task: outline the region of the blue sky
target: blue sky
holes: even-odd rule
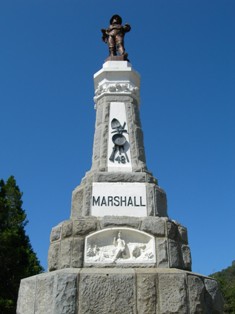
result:
[[[169,217],[187,226],[193,262],[193,271],[207,275],[227,267],[235,258],[235,238],[234,234],[235,218],[235,122],[235,44],[234,40],[235,24],[235,0],[148,0],[144,1],[68,0],[1,0],[0,5],[0,131],[1,139],[0,162],[0,178],[6,179],[13,174],[23,194],[24,207],[29,221],[27,229],[33,247],[43,266],[47,268],[47,254],[51,228],[70,217],[71,193],[91,166],[92,147],[95,121],[93,74],[99,70],[107,56],[107,48],[101,39],[100,29],[108,26],[110,17],[116,13],[121,15],[124,23],[130,23],[133,29],[126,36],[126,49],[133,67],[141,76],[141,115],[148,169],[159,179],[159,185],[167,192]]]

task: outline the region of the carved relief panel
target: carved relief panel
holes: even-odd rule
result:
[[[102,230],[94,233],[86,237],[85,246],[85,264],[93,265],[102,264],[109,264],[113,266],[115,264],[149,264],[147,265],[156,263],[155,241],[154,237],[144,232],[125,227],[117,228],[116,227]]]
[[[132,166],[130,152],[129,138],[127,120],[126,114],[125,103],[119,102],[111,102],[110,107],[109,128],[108,151],[108,171],[125,171],[132,172]]]

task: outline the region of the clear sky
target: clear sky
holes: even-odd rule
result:
[[[108,53],[106,45],[102,42],[100,29],[108,26],[110,17],[114,14],[121,15],[124,23],[130,23],[133,29],[126,36],[126,47],[132,66],[141,76],[141,115],[148,169],[159,179],[159,185],[167,192],[169,217],[179,222],[188,228],[189,241],[192,253],[193,271],[206,275],[230,266],[235,257],[235,105],[235,18],[235,0],[155,0],[149,1],[117,0],[0,0],[0,178],[6,179],[13,174],[23,194],[23,205],[29,221],[27,231],[34,249],[43,266],[47,269],[47,254],[51,228],[70,217],[71,193],[91,166],[92,149],[95,119],[93,74],[100,69]]]

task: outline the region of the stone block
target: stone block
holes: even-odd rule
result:
[[[59,267],[60,249],[60,242],[55,242],[57,243],[51,243],[49,248],[48,259],[48,267],[49,271],[57,270]]]
[[[111,227],[125,226],[133,228],[139,229],[140,223],[140,219],[136,217],[118,216],[105,216],[100,219],[100,223],[101,229]]]
[[[188,313],[195,314],[223,314],[223,301],[219,292],[217,282],[210,278],[180,270],[175,269],[143,268],[128,268],[124,269],[120,268],[93,268],[73,269],[69,268],[35,276],[22,280],[21,283],[17,307],[17,314],[94,314],[165,314],[184,314]]]
[[[74,191],[72,193],[72,200],[71,213],[71,217],[74,218],[75,218],[82,215],[83,207],[84,190],[84,186],[82,185],[81,185],[74,189]]]
[[[150,216],[155,216],[156,201],[155,192],[155,185],[153,184],[147,184],[146,187],[147,204],[147,215]]]
[[[60,269],[63,268],[69,268],[71,263],[71,259],[73,244],[73,238],[68,238],[61,241],[60,255],[60,259],[59,266],[60,264]]]
[[[54,276],[50,274],[43,274],[39,276],[37,276],[37,289],[35,297],[35,312],[32,313],[39,314],[54,314],[53,310],[54,296],[53,291],[55,276]],[[24,313],[25,314],[28,312]]]
[[[103,106],[97,106],[96,113],[96,130],[98,126],[102,123],[103,119]]]
[[[188,278],[188,289],[189,305],[189,309],[190,313],[201,314],[202,314],[206,313],[205,302],[204,304],[205,292],[205,288],[203,280],[198,276],[193,276],[189,275]]]
[[[178,225],[174,222],[170,220],[168,220],[167,223],[167,232],[168,238],[169,238],[176,241],[176,239],[177,241],[179,237],[178,234]]]
[[[159,284],[158,288],[160,309],[159,313],[164,314],[177,313],[184,314],[188,314],[187,303],[187,296],[186,289],[185,274],[178,274],[174,273],[170,274],[161,274],[161,272],[158,276]]]
[[[134,123],[140,126],[141,126],[140,116],[138,102],[134,99],[133,98],[133,103],[132,107],[133,109],[133,113]]]
[[[105,97],[104,103],[105,102],[118,102],[131,103],[133,99],[131,99],[133,98],[125,95],[108,95],[103,97]]]
[[[155,186],[155,190],[156,202],[155,216],[165,217],[169,216],[167,214],[167,200],[166,193],[161,189],[157,186]]]
[[[151,274],[153,273],[147,274],[138,274],[137,272],[137,313],[144,314],[156,313],[157,298],[156,283],[156,274]]]
[[[101,139],[102,125],[100,125],[96,128],[95,137],[94,135],[93,151],[92,166],[93,168],[97,168],[99,162],[100,156],[100,151],[101,147],[100,142],[101,144]]]
[[[92,271],[82,270],[80,274],[79,303],[79,313],[87,313],[102,314],[107,313],[118,314],[129,313],[127,314],[136,313],[135,304],[135,278],[134,271],[121,269],[117,270],[109,271],[102,270],[98,271],[99,270]]]
[[[142,220],[141,229],[141,230],[152,234],[158,237],[164,237],[165,235],[165,219],[160,218],[156,217],[147,217]]]
[[[168,252],[167,243],[167,239],[163,238],[156,238],[156,251],[157,267],[162,268],[167,268],[169,267]]]
[[[188,241],[187,228],[184,227],[180,225],[178,225],[178,232],[180,240],[183,244],[188,244]]]
[[[133,173],[115,172],[99,172],[94,174],[94,182],[146,182],[146,174],[145,172],[137,173]]]
[[[16,313],[19,314],[29,314],[34,313],[34,306],[36,290],[36,276],[35,276],[21,280],[19,292],[17,305],[17,309]]]
[[[191,254],[190,247],[187,245],[183,244],[182,246],[181,244],[181,251],[183,263],[183,268],[184,270],[188,270],[191,271],[192,260],[191,259]]]
[[[63,222],[62,227],[62,239],[66,238],[71,236],[73,231],[73,222],[70,220],[71,221],[67,221]]]
[[[60,223],[58,226],[53,227],[51,232],[50,239],[51,242],[57,241],[61,239],[61,229],[62,227]]]
[[[82,217],[77,220],[74,220],[73,223],[73,235],[75,236],[79,236],[86,235],[93,231],[96,231],[97,227],[97,219],[94,217],[88,217],[86,218]]]
[[[136,127],[136,137],[138,145],[138,152],[139,156],[138,156],[140,161],[142,161],[145,166],[146,159],[145,156],[145,153],[143,141],[143,133],[140,127]]]
[[[82,216],[86,216],[90,215],[91,202],[92,196],[92,183],[90,182],[88,182],[85,187],[84,192],[84,205],[82,211]]]
[[[181,250],[180,246],[178,242],[170,239],[168,242],[169,248],[169,267],[172,268],[176,268],[183,269],[183,265],[182,260]]]
[[[206,301],[207,309],[208,313],[219,314],[219,313],[223,313],[223,298],[219,289],[218,284],[216,281],[210,278],[206,278],[208,279],[205,279],[205,285],[207,293],[206,294]]]
[[[78,276],[77,272],[73,273],[67,272],[58,272],[56,280],[56,288],[53,289],[55,290],[54,297],[54,309],[53,314],[75,314],[78,312],[76,311],[77,305],[77,291],[78,289],[77,284],[77,280]]]
[[[71,259],[71,267],[78,268],[79,268],[83,267],[84,255],[84,238],[82,237],[75,237],[73,240],[73,249]]]

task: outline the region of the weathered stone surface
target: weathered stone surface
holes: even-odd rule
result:
[[[169,244],[169,267],[174,268],[176,268],[183,269],[182,260],[181,250],[180,246],[178,242],[170,239],[168,242]]]
[[[90,181],[85,185],[84,194],[84,205],[82,211],[82,216],[89,216],[90,214],[91,203],[92,193],[92,182]]]
[[[48,257],[48,270],[51,271],[59,269],[59,265],[60,251],[60,242],[55,242],[57,243],[51,243],[49,248]]]
[[[83,185],[79,185],[81,186],[76,187],[72,193],[72,199],[71,216],[73,218],[75,218],[82,215],[83,207],[84,190],[84,186]]]
[[[146,174],[145,172],[139,173],[127,173],[121,172],[123,173],[113,172],[99,172],[95,174],[94,175],[94,182],[146,182]]]
[[[205,288],[203,280],[200,277],[196,276],[190,276],[189,274],[188,279],[188,285],[189,305],[190,313],[200,314],[206,313],[205,302],[204,304],[205,292]]]
[[[163,238],[157,238],[156,241],[156,251],[157,263],[157,267],[166,268],[170,267],[169,266],[168,253],[167,243],[167,239]]]
[[[78,275],[77,272],[73,273],[65,272],[67,273],[61,272],[57,273],[56,287],[54,287],[55,292],[54,295],[54,309],[53,314],[75,314],[77,313],[76,308],[77,310],[77,289],[78,291],[77,283],[77,279]]]
[[[93,231],[96,231],[97,227],[97,219],[94,217],[85,218],[83,217],[77,218],[79,219],[73,221],[73,235],[75,236],[82,235],[86,235]]]
[[[33,277],[32,277],[21,280],[17,305],[17,314],[34,313],[34,306],[36,291],[36,276],[35,276]]]
[[[67,270],[54,271],[56,272],[42,274],[25,279],[21,281],[20,290],[17,307],[17,314],[77,314],[77,307],[78,285],[79,274],[80,270],[66,269]]]
[[[146,167],[145,162],[146,162],[144,146],[143,133],[141,128],[140,127],[136,127],[136,136],[138,140],[138,151],[139,155],[138,157],[139,161],[143,162],[142,163],[142,167],[144,167],[141,169],[145,169]],[[140,125],[140,121],[137,121],[138,125]],[[137,113],[136,114],[137,116]]]
[[[182,314],[186,313],[195,314],[201,313],[210,314],[223,314],[223,302],[215,280],[192,273],[176,269],[150,268],[131,268],[123,269],[111,268],[73,269],[69,268],[28,278],[21,281],[17,310],[17,314],[104,314],[108,313],[113,314],[171,314],[169,313]]]
[[[55,278],[55,276],[48,274],[43,274],[37,277],[37,289],[35,297],[35,314],[43,314],[41,313],[48,314],[52,314],[53,312],[53,307],[54,299],[53,290]],[[26,313],[21,313],[24,314]]]
[[[137,274],[137,312],[143,314],[156,313],[157,298],[156,283],[156,274],[149,273],[151,274]]]
[[[92,165],[94,169],[97,168],[98,170],[99,165],[100,151],[101,147],[100,142],[101,144],[101,139],[102,125],[99,125],[96,129],[96,130],[94,138],[93,151],[93,160]]]
[[[141,229],[141,230],[152,234],[159,237],[164,237],[165,235],[165,219],[160,218],[156,217],[147,217],[142,220]]]
[[[102,102],[118,102],[131,103],[133,100],[133,98],[129,96],[123,95],[113,95],[109,94],[111,95],[107,95],[102,98],[106,98],[102,100],[104,101]]]
[[[48,265],[50,271],[69,267],[82,267],[84,260],[84,238],[92,233],[102,229],[120,227],[128,227],[146,232],[156,237],[156,267],[177,268],[187,270],[191,270],[191,255],[189,246],[181,243],[178,234],[179,225],[165,217],[144,217],[144,218],[124,216],[106,216],[98,218],[90,216],[86,217],[82,216],[75,220],[71,220],[65,221],[55,228],[56,232],[55,234],[62,233],[59,239],[51,243],[48,256]],[[169,235],[177,240],[168,239]]]
[[[96,110],[96,130],[98,126],[102,123],[103,113],[103,106],[101,105],[97,105]]]
[[[70,220],[71,221],[67,221],[63,222],[62,227],[62,239],[66,238],[71,236],[73,231],[73,222]]]
[[[90,313],[99,314],[110,313],[115,314],[132,313],[136,313],[135,306],[135,280],[134,271],[129,270],[127,271],[121,269],[118,271],[107,271],[103,270],[101,271],[89,272],[82,269],[80,276],[79,303],[79,313]]]
[[[140,223],[140,219],[136,217],[118,216],[119,217],[111,216],[105,216],[100,219],[100,223],[101,229],[114,226],[118,227],[119,226],[125,226],[134,228],[139,229]]]
[[[173,240],[177,240],[178,238],[178,227],[176,223],[171,220],[168,220],[167,223],[167,233],[169,238]]]
[[[157,183],[157,180],[148,172],[133,172],[129,173],[121,172],[95,172],[93,171],[88,174],[92,176],[92,180],[95,182],[138,182]]]
[[[183,244],[182,246],[181,244],[181,249],[183,264],[183,269],[186,270],[191,270],[192,263],[191,258],[191,254],[190,247],[187,245]]]
[[[71,267],[78,268],[79,268],[83,267],[84,255],[84,238],[82,237],[77,237],[73,239],[73,249],[71,259]]]
[[[188,314],[187,303],[187,298],[185,278],[182,274],[158,274],[159,281],[159,285],[158,292],[159,290],[160,308],[160,312],[158,313],[164,314],[177,313],[184,314]]]
[[[180,238],[180,241],[184,244],[188,244],[188,239],[187,230],[184,226],[180,225],[178,225],[178,229]]]
[[[146,187],[147,204],[147,215],[150,216],[155,216],[156,203],[155,190],[155,185],[153,184],[147,184]]]
[[[157,186],[155,186],[155,191],[156,203],[155,216],[165,217],[169,216],[167,214],[167,199],[166,194],[163,189],[161,189]]]
[[[59,240],[60,240],[61,236],[61,224],[60,224],[57,226],[53,227],[51,233],[50,237],[50,241],[53,242]]]
[[[64,268],[68,268],[70,267],[72,251],[73,240],[72,238],[68,238],[61,241],[60,256],[60,269]]]
[[[205,286],[207,291],[206,296],[207,309],[208,313],[210,313],[217,314],[222,313],[223,305],[223,299],[217,283],[215,280],[208,278],[209,279],[205,279]]]

